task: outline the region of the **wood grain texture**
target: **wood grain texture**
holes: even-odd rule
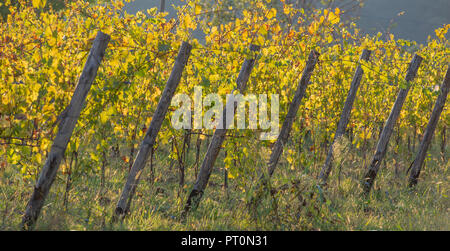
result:
[[[191,53],[192,47],[189,43],[183,42],[180,48],[169,78],[157,106],[155,113],[154,113],[149,127],[140,146],[139,151],[134,161],[125,185],[123,189],[115,210],[114,220],[122,218],[129,210],[136,187],[138,185],[142,172],[151,150],[154,146],[157,136],[171,102],[172,98],[181,79],[182,73]]]
[[[87,95],[96,76],[99,67],[110,39],[110,36],[99,31],[94,41],[83,70],[81,74],[69,105],[60,116],[57,135],[54,139],[50,152],[36,184],[31,198],[27,205],[26,210],[22,222],[22,228],[26,230],[31,229],[37,220],[47,195],[55,178],[58,169],[65,152],[68,143],[71,137],[84,104]]]
[[[219,153],[227,131],[226,127],[225,129],[216,129],[212,138],[211,142],[208,147],[207,152],[205,156],[199,172],[197,178],[196,182],[187,200],[184,210],[183,215],[186,215],[188,211],[192,208],[196,208],[198,205],[205,189],[208,183],[214,164]],[[251,72],[256,61],[256,56],[252,57],[254,58],[246,59],[243,63],[237,79],[237,89],[241,94],[245,91],[248,80]],[[252,52],[256,52],[260,50],[260,46],[252,45],[251,44],[250,49]],[[223,110],[223,115],[224,126],[226,123],[226,110],[227,104]],[[236,110],[236,104],[233,105],[234,109]]]
[[[329,148],[326,160],[321,170],[319,177],[321,183],[326,184],[329,175],[332,169],[333,155],[334,145],[337,140],[344,134],[348,124],[355,99],[363,74],[364,73],[361,65],[358,65],[355,71],[347,97],[344,105],[333,141]],[[360,57],[360,61],[368,61],[370,57],[371,51],[366,49],[362,53]]]
[[[268,164],[267,168],[267,172],[260,175],[259,181],[255,187],[253,196],[250,200],[250,204],[253,210],[257,208],[264,191],[267,187],[268,182],[270,178],[274,172],[283,151],[284,144],[286,144],[300,104],[305,94],[311,76],[316,64],[318,63],[320,54],[316,51],[312,50],[309,55],[306,64],[305,68],[303,72],[296,91],[294,97],[289,106],[288,112],[284,121],[278,137],[272,148],[272,150]]]
[[[305,68],[303,72],[296,91],[294,97],[289,106],[288,112],[284,121],[278,137],[272,149],[272,150],[268,165],[268,171],[269,177],[272,176],[281,155],[283,151],[283,147],[286,143],[289,137],[290,132],[294,123],[299,106],[305,94],[307,86],[309,85],[309,81],[313,71],[318,61],[319,53],[313,50],[309,54],[306,64]]]
[[[429,147],[435,130],[439,120],[440,115],[444,108],[447,96],[450,89],[450,65],[449,65],[443,82],[440,89],[440,93],[437,99],[430,118],[425,131],[423,138],[420,144],[419,149],[413,162],[410,168],[409,185],[411,187],[417,184],[421,169],[423,165],[426,154]]]
[[[384,126],[380,135],[375,153],[371,162],[364,176],[363,183],[363,190],[365,195],[369,194],[372,187],[378,171],[382,161],[386,153],[390,137],[392,133],[394,125],[398,118],[404,102],[406,98],[410,88],[409,83],[406,88],[401,88],[396,99],[389,116]],[[416,54],[413,58],[409,65],[405,79],[406,83],[412,81],[415,77],[417,73],[421,63],[423,59]]]

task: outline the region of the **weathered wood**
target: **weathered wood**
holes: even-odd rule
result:
[[[360,85],[360,82],[364,73],[361,65],[358,65],[355,71],[347,97],[341,115],[333,141],[329,148],[326,160],[322,168],[319,178],[322,184],[326,184],[329,175],[332,169],[333,155],[333,148],[336,141],[344,134],[348,124],[356,94]],[[368,61],[370,57],[371,51],[366,49],[364,49],[360,57],[360,61]]]
[[[223,128],[224,129],[216,129],[210,143],[199,172],[197,178],[196,182],[187,200],[184,210],[183,215],[186,215],[192,207],[196,208],[198,205],[209,180],[214,164],[226,135],[227,129]],[[244,61],[237,79],[237,89],[241,94],[245,91],[247,82],[249,78],[252,69],[256,61],[256,57],[252,58]],[[251,45],[249,49],[253,52],[259,51],[260,47],[256,45]],[[224,125],[226,125],[226,110],[227,104],[223,110],[223,117]],[[234,104],[234,109],[236,109],[236,104]]]
[[[311,76],[316,64],[318,61],[319,53],[313,50],[309,54],[306,64],[306,66],[303,72],[293,99],[290,104],[288,112],[284,121],[279,135],[272,149],[272,152],[269,160],[268,167],[268,171],[269,177],[272,176],[281,155],[283,151],[283,147],[286,143],[289,137],[290,132],[293,124],[295,120],[298,109],[302,99],[304,96]]]
[[[446,145],[446,126],[445,123],[443,129],[442,127],[441,138],[442,136],[441,145],[441,153],[444,164],[446,161],[445,147]]]
[[[39,177],[30,200],[27,205],[26,210],[22,222],[22,228],[27,230],[33,227],[37,219],[53,182],[69,141],[71,137],[84,104],[87,95],[96,76],[99,67],[110,39],[110,36],[99,31],[94,41],[83,70],[79,79],[71,100],[69,105],[61,115],[57,134],[52,144],[50,152]]]
[[[163,0],[160,0],[160,12],[164,12],[165,10],[165,2],[167,1]]]
[[[441,88],[440,93],[437,99],[427,126],[422,140],[420,144],[418,152],[415,159],[410,168],[409,185],[411,187],[417,184],[421,169],[428,149],[438,122],[442,111],[445,105],[446,100],[448,93],[450,89],[450,65],[449,65],[443,82]]]
[[[153,148],[159,131],[171,102],[172,98],[181,79],[182,73],[190,55],[192,47],[189,43],[183,42],[179,50],[178,55],[174,63],[171,74],[166,84],[165,88],[159,101],[155,112],[152,118],[151,123],[142,142],[138,153],[134,161],[127,180],[120,197],[115,210],[114,220],[122,218],[129,210],[135,190],[150,152]]]
[[[279,135],[274,145],[273,144],[271,155],[268,163],[267,172],[262,174],[259,179],[259,183],[256,185],[255,192],[251,200],[251,204],[253,207],[257,207],[259,203],[260,198],[263,194],[263,190],[267,184],[268,181],[272,175],[277,165],[281,155],[283,151],[283,147],[286,143],[289,137],[290,132],[293,124],[295,120],[298,109],[302,99],[304,96],[311,76],[320,55],[317,51],[312,50],[309,55],[306,64],[305,68],[303,72],[293,99],[290,104],[288,112],[284,121]]]
[[[408,83],[406,88],[401,88],[396,99],[389,116],[384,126],[379,139],[376,150],[370,165],[365,174],[363,182],[363,188],[364,194],[368,195],[372,187],[378,171],[382,161],[386,153],[390,137],[392,133],[394,125],[398,119],[401,109],[409,91],[410,87],[409,83]],[[409,65],[405,79],[406,83],[412,81],[415,77],[421,63],[423,59],[416,54],[413,58]]]
[[[200,152],[201,145],[202,141],[201,138],[201,134],[199,133],[197,138],[196,145],[196,154],[194,168],[195,174],[195,178],[197,178],[199,162]]]

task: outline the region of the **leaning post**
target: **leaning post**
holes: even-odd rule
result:
[[[446,100],[448,93],[450,89],[450,65],[449,65],[443,82],[440,89],[440,93],[437,99],[427,126],[422,140],[420,144],[418,152],[415,159],[410,168],[409,185],[411,188],[417,184],[421,169],[428,149],[442,111],[445,105]]]
[[[215,161],[218,155],[226,135],[227,129],[223,128],[221,129],[216,129],[212,138],[211,142],[208,147],[207,152],[202,163],[200,170],[198,174],[196,182],[192,190],[189,195],[183,212],[182,217],[186,216],[191,208],[196,208],[198,205],[209,180]],[[247,83],[254,65],[256,61],[256,55],[253,55],[253,57],[249,59],[245,59],[243,63],[237,79],[237,91],[242,94],[246,89]],[[256,45],[250,45],[250,51],[254,53],[260,50],[260,47]],[[224,127],[225,127],[226,113],[227,115],[226,109],[228,104],[224,107],[223,112]],[[234,102],[233,107],[236,111],[236,105]]]
[[[287,142],[293,124],[302,99],[303,99],[313,71],[319,59],[320,54],[314,50],[312,50],[309,55],[306,64],[305,68],[303,72],[293,99],[289,106],[288,112],[284,121],[279,135],[277,139],[272,148],[272,150],[267,168],[267,174],[265,173],[261,174],[259,182],[256,186],[255,191],[250,201],[252,205],[255,209],[258,205],[264,189],[268,181],[274,172],[283,151],[283,147]]]
[[[55,179],[57,171],[62,160],[82,109],[87,95],[96,76],[99,67],[110,39],[110,36],[99,31],[96,36],[84,67],[76,87],[69,105],[59,117],[58,133],[54,139],[50,152],[39,177],[30,200],[27,205],[25,213],[22,220],[22,229],[27,230],[32,228],[36,222],[52,184]]]
[[[350,117],[353,104],[355,100],[356,94],[360,85],[360,82],[364,73],[361,65],[358,65],[355,71],[347,97],[341,115],[333,141],[329,148],[326,160],[319,175],[319,179],[322,184],[326,184],[327,180],[332,168],[333,156],[333,147],[336,141],[344,134],[348,124]],[[364,49],[360,57],[360,64],[362,60],[368,61],[370,56],[371,52],[370,50]]]
[[[379,138],[376,150],[370,165],[367,170],[364,177],[363,184],[363,191],[365,195],[369,194],[372,187],[378,171],[382,161],[386,153],[390,137],[392,133],[394,125],[398,118],[404,102],[410,89],[409,82],[413,80],[417,73],[421,63],[423,59],[416,54],[411,61],[408,68],[405,80],[407,84],[406,88],[401,88],[396,99],[389,116],[383,128]]]
[[[140,175],[141,175],[150,152],[153,148],[159,131],[171,102],[172,98],[181,79],[182,73],[190,55],[192,47],[189,43],[183,42],[180,48],[171,73],[153,116],[149,127],[140,146],[140,148],[131,168],[127,181],[123,189],[114,213],[113,220],[122,219],[129,210],[134,193],[140,179]]]

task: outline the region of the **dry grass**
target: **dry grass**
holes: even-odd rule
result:
[[[413,190],[407,189],[405,172],[412,157],[407,154],[395,155],[390,151],[376,181],[370,198],[362,197],[360,183],[364,168],[372,153],[370,148],[366,153],[352,146],[344,139],[336,147],[336,154],[342,157],[335,158],[335,164],[328,187],[324,188],[317,185],[315,179],[323,162],[324,153],[314,162],[310,161],[313,153],[306,150],[300,154],[295,153],[293,165],[286,161],[286,151],[272,181],[273,194],[266,196],[256,212],[249,210],[247,204],[256,171],[264,165],[268,149],[259,149],[260,156],[255,157],[251,170],[249,162],[242,162],[244,169],[249,168],[245,178],[241,176],[229,180],[230,185],[226,192],[223,188],[223,156],[219,156],[216,166],[199,208],[191,213],[185,220],[181,220],[180,216],[187,194],[194,182],[194,149],[189,152],[186,186],[181,189],[178,184],[178,171],[175,165],[170,171],[167,149],[160,151],[155,160],[155,182],[149,181],[149,167],[143,176],[131,209],[132,213],[121,223],[111,225],[111,216],[127,174],[126,163],[111,157],[106,170],[106,180],[103,192],[100,191],[100,171],[84,165],[82,160],[73,174],[73,183],[69,193],[67,205],[63,205],[67,174],[59,173],[40,216],[36,229],[41,230],[449,230],[449,164],[443,160],[437,146],[431,150],[418,186]],[[22,214],[31,193],[34,180],[23,180],[17,168],[7,167],[0,172],[0,230],[15,230],[19,229]],[[287,149],[296,149],[293,145]]]

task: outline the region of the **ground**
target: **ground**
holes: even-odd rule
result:
[[[365,166],[370,159],[373,148],[363,151],[354,147],[347,148],[335,164],[342,163],[341,168],[334,168],[327,187],[318,186],[316,181],[325,153],[314,156],[307,149],[302,152],[304,158],[312,160],[309,164],[289,164],[283,157],[272,179],[272,193],[267,195],[257,211],[251,210],[248,203],[251,192],[252,178],[230,177],[228,189],[223,188],[223,151],[220,155],[208,186],[198,209],[191,212],[185,220],[180,217],[188,193],[194,182],[194,171],[195,151],[192,147],[188,153],[186,176],[186,185],[180,190],[177,165],[171,165],[168,156],[169,149],[158,149],[154,160],[155,180],[151,181],[148,167],[143,175],[131,208],[131,212],[122,223],[111,223],[112,213],[126,179],[129,163],[125,163],[118,157],[111,156],[105,169],[105,185],[101,192],[101,172],[84,171],[84,167],[80,165],[73,172],[67,202],[64,202],[67,180],[67,170],[60,171],[43,208],[36,227],[39,230],[446,230],[450,229],[449,216],[450,208],[448,180],[450,176],[448,162],[436,142],[431,150],[417,187],[413,189],[407,188],[407,170],[411,156],[407,151],[389,152],[377,178],[374,188],[369,199],[362,196],[360,182]],[[19,230],[22,214],[32,191],[34,180],[24,180],[18,169],[7,168],[0,171],[0,221],[0,230]],[[260,152],[261,162],[253,164],[259,168],[263,168],[270,149]],[[200,161],[206,151],[206,142],[202,144]],[[295,149],[295,145],[290,144],[287,149]]]

